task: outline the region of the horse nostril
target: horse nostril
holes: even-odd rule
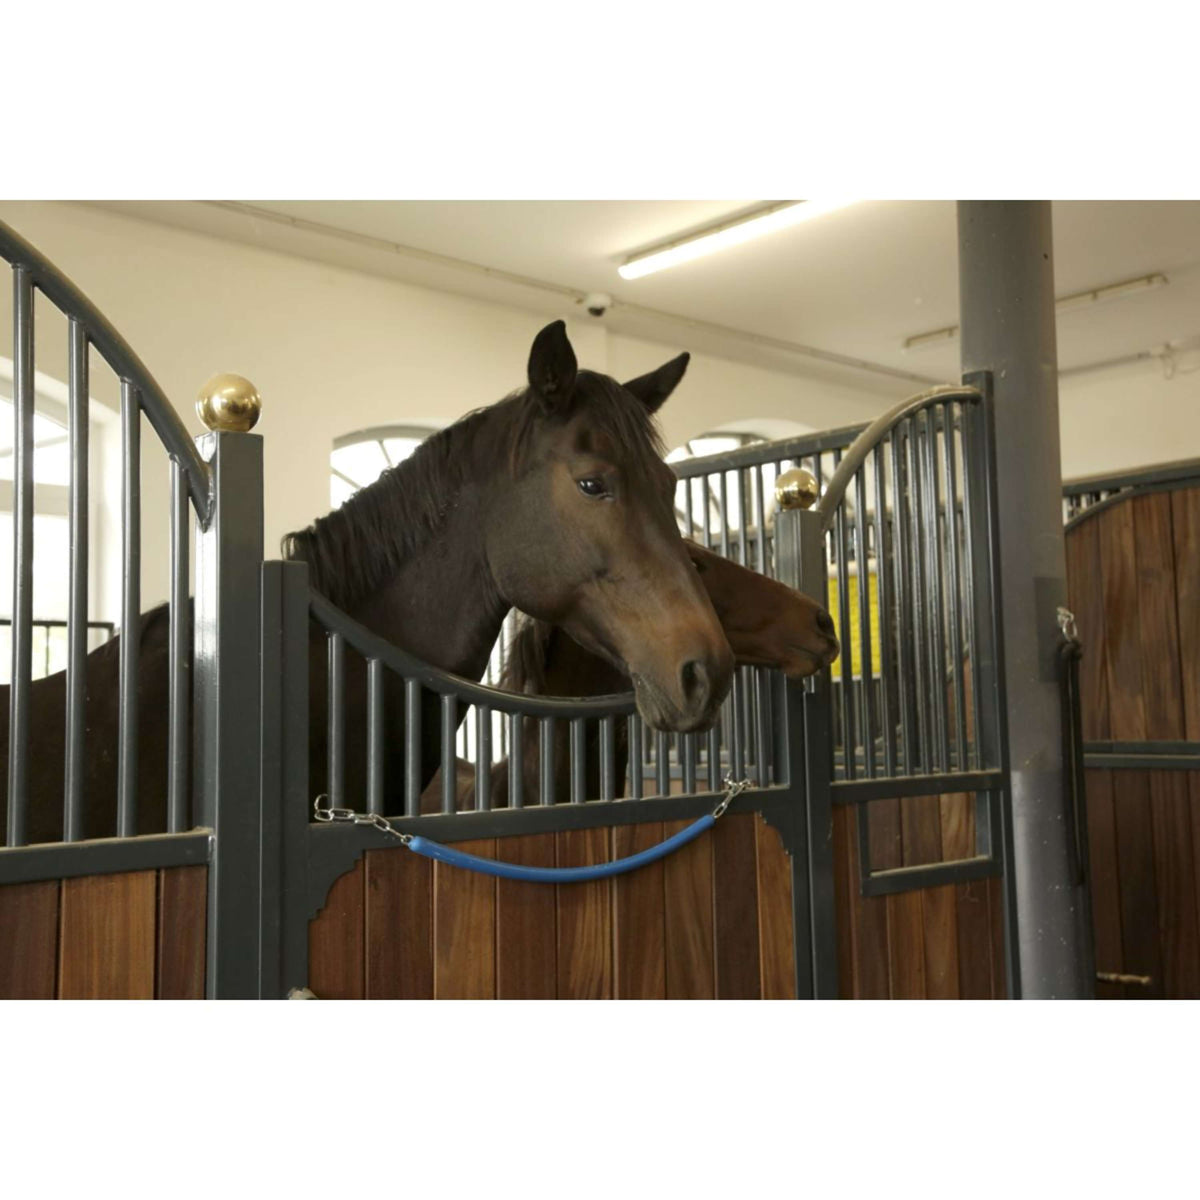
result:
[[[828,612],[823,609],[819,609],[816,618],[816,623],[819,631],[829,637],[835,636],[835,627],[832,618]]]
[[[704,664],[698,660],[689,660],[683,664],[680,672],[681,690],[685,703],[692,704],[706,695],[709,684],[709,673]]]

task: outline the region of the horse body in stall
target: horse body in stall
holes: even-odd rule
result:
[[[664,462],[652,416],[684,376],[687,354],[623,385],[606,376],[579,369],[561,321],[545,327],[532,343],[526,388],[439,431],[406,460],[307,529],[285,538],[285,557],[308,562],[312,586],[373,632],[441,669],[478,680],[510,607],[551,622],[634,679],[639,709],[654,728],[683,731],[710,727],[730,684],[734,661],[719,621],[684,548],[673,514],[674,475]],[[142,616],[139,682],[138,831],[165,830],[168,661],[165,608]],[[87,658],[85,837],[111,836],[115,829],[119,651],[114,640]],[[33,688],[29,841],[55,841],[62,836],[65,675],[39,680]],[[324,791],[328,762],[326,737],[327,653],[325,632],[314,626],[310,640],[310,790]],[[346,654],[346,787],[349,795],[362,795],[365,774],[365,662]],[[384,781],[389,813],[401,812],[405,737],[402,681],[386,671]],[[422,727],[422,779],[428,782],[439,762],[437,699],[428,694]],[[7,766],[8,689],[0,701],[0,743]]]
[[[818,672],[836,659],[839,649],[831,617],[822,606],[796,590],[727,559],[687,539],[684,543],[723,627],[738,666],[779,667],[788,678],[801,679]],[[587,651],[562,630],[546,622],[527,618],[521,620],[509,646],[508,661],[499,684],[503,690],[567,698],[594,697],[629,692],[631,679],[607,661]],[[526,804],[539,795],[540,731],[538,721],[523,720],[523,793]],[[564,721],[554,725],[555,803],[569,800],[569,734]],[[474,805],[475,766],[460,759],[457,769],[457,809],[468,810]],[[591,730],[586,745],[586,795],[593,799],[599,796],[599,741]],[[492,767],[489,799],[493,807],[507,807],[509,788],[508,764],[506,759]],[[618,725],[614,748],[614,779],[623,780],[629,751],[623,721]],[[426,814],[439,811],[441,803],[440,771],[422,794],[421,808]]]

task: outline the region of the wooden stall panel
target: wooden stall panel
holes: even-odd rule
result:
[[[891,993],[893,999],[923,999],[926,995],[924,929],[921,891],[910,891],[886,897],[888,920]]]
[[[434,995],[433,904],[433,861],[404,849],[367,851],[366,856],[365,932],[366,970],[365,989],[367,999],[432,999]]]
[[[66,879],[62,884],[58,997],[65,999],[154,999],[155,992],[156,908],[157,874],[155,870]]]
[[[1121,903],[1122,953],[1126,973],[1149,976],[1152,981],[1149,988],[1127,987],[1126,996],[1132,998],[1161,998],[1163,994],[1162,964],[1159,948],[1159,920],[1149,782],[1145,772],[1123,770],[1113,772],[1113,786],[1117,853]]]
[[[205,998],[207,895],[208,867],[203,865],[160,869],[158,885],[157,959],[156,998],[165,1000]]]
[[[1174,547],[1176,609],[1179,625],[1179,661],[1183,665],[1182,676],[1184,716],[1184,736],[1189,740],[1200,740],[1200,646],[1200,488],[1171,492],[1173,541]]]
[[[441,863],[434,863],[434,994],[437,999],[494,999],[496,994],[496,878]],[[496,858],[496,839],[482,839],[458,843],[456,848],[465,853],[488,858]]]
[[[330,889],[325,906],[309,926],[309,987],[319,999],[362,999],[364,995],[364,883],[366,868],[361,858],[352,870],[337,879]]]
[[[1100,973],[1119,974],[1124,972],[1121,923],[1121,908],[1113,786],[1114,771],[1090,770],[1085,772],[1090,874],[1089,884],[1092,909],[1096,968]],[[1122,999],[1125,993],[1120,984],[1096,982],[1097,999]]]
[[[989,999],[993,996],[991,926],[986,881],[978,880],[954,886],[958,972],[958,994],[961,999]]]
[[[612,880],[599,880],[585,883],[555,885],[557,908],[557,993],[559,999],[608,999],[613,997],[612,932]],[[611,831],[607,829],[563,831],[555,835],[558,867],[592,865],[610,860]]]
[[[759,927],[759,949],[761,968],[761,994],[763,999],[796,999],[796,989],[792,902],[792,862],[777,831],[760,814],[755,817]]]
[[[1142,655],[1140,631],[1137,614],[1139,600],[1134,535],[1133,509],[1129,503],[1121,503],[1092,520],[1097,521],[1104,606],[1105,652],[1110,737],[1115,740],[1140,741],[1146,737],[1145,712],[1141,685]]]
[[[56,985],[60,891],[59,880],[0,886],[0,1000],[17,999],[54,999]]]
[[[555,999],[557,992],[556,893],[552,885],[500,879],[497,888],[497,928],[496,947],[497,997],[501,999]],[[555,838],[552,833],[504,838],[498,842],[498,852],[505,860],[519,865],[553,868],[556,864]]]
[[[1080,666],[1080,705],[1084,740],[1089,741],[1108,740],[1110,736],[1104,591],[1102,585],[1100,538],[1101,518],[1089,518],[1066,534],[1068,604],[1076,619],[1077,631],[1083,650]]]
[[[1159,770],[1151,773],[1149,779],[1158,921],[1159,955],[1163,970],[1162,991],[1165,996],[1174,999],[1200,999],[1200,933],[1197,926],[1197,881],[1187,776],[1183,772]]]
[[[714,895],[712,836],[706,833],[664,860],[665,919],[664,946],[666,994],[668,999],[711,999],[715,997],[715,973],[713,913]],[[685,828],[690,821],[666,822],[663,827],[664,836],[669,837]]]
[[[722,818],[712,830],[714,868],[716,993],[719,999],[756,999],[761,997],[761,984],[758,927],[755,816],[751,814],[731,814]]]
[[[623,999],[662,999],[666,997],[665,944],[666,905],[664,864],[660,861],[638,870],[616,877],[613,882],[614,902],[614,979],[616,997]],[[653,847],[664,839],[664,827],[660,821],[613,828],[613,859],[624,858]]]

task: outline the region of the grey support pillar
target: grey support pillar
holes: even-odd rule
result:
[[[958,206],[962,371],[991,370],[994,383],[995,456],[1008,753],[1011,772],[1011,819],[1006,838],[1010,994],[1027,998],[1077,998],[1093,996],[1085,888],[1075,880],[1062,754],[1062,737],[1056,656],[1056,607],[1066,602],[1066,571],[1061,509],[1061,472],[1050,202],[963,201]]]

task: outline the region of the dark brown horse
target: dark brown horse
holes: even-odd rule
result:
[[[692,541],[684,544],[718,615],[738,665],[774,667],[796,680],[813,674],[835,661],[839,650],[832,619],[822,606],[794,589],[726,559]],[[509,656],[499,687],[511,691],[570,698],[601,696],[629,692],[630,678],[606,661],[592,654],[559,629],[545,622],[526,618],[520,622],[509,647]],[[528,719],[524,723],[524,794],[528,803],[539,794],[539,723]],[[555,801],[569,800],[569,733],[564,721],[555,725]],[[459,761],[457,785],[459,810],[472,808],[474,793],[474,765]],[[489,799],[495,808],[506,806],[508,793],[508,766],[506,760],[493,767]],[[590,736],[586,752],[588,797],[598,796],[598,753],[595,736]],[[441,805],[440,771],[422,794],[422,812],[437,812]],[[614,770],[616,780],[623,778],[627,755],[624,722],[618,724]]]
[[[685,374],[687,354],[623,385],[601,374],[579,370],[562,321],[543,328],[531,346],[526,388],[432,436],[415,454],[312,526],[285,539],[285,556],[308,562],[313,586],[372,631],[438,667],[477,680],[510,606],[552,622],[633,679],[640,712],[656,729],[687,730],[711,726],[729,686],[734,661],[713,607],[685,550],[673,517],[674,475],[664,463],[652,416]],[[143,616],[140,677],[139,831],[165,828],[166,720],[166,610]],[[117,648],[112,642],[88,658],[86,836],[110,836],[116,826]],[[30,841],[58,840],[62,832],[64,680],[60,674],[34,685]],[[365,770],[364,663],[347,655],[347,795],[361,796]],[[325,791],[325,636],[315,629],[310,644],[310,788]],[[385,791],[393,811],[400,811],[404,737],[401,681],[390,674],[385,699]],[[436,698],[430,697],[422,749],[423,777],[431,777],[438,761]],[[8,697],[6,688],[0,703],[0,745],[7,765]]]

